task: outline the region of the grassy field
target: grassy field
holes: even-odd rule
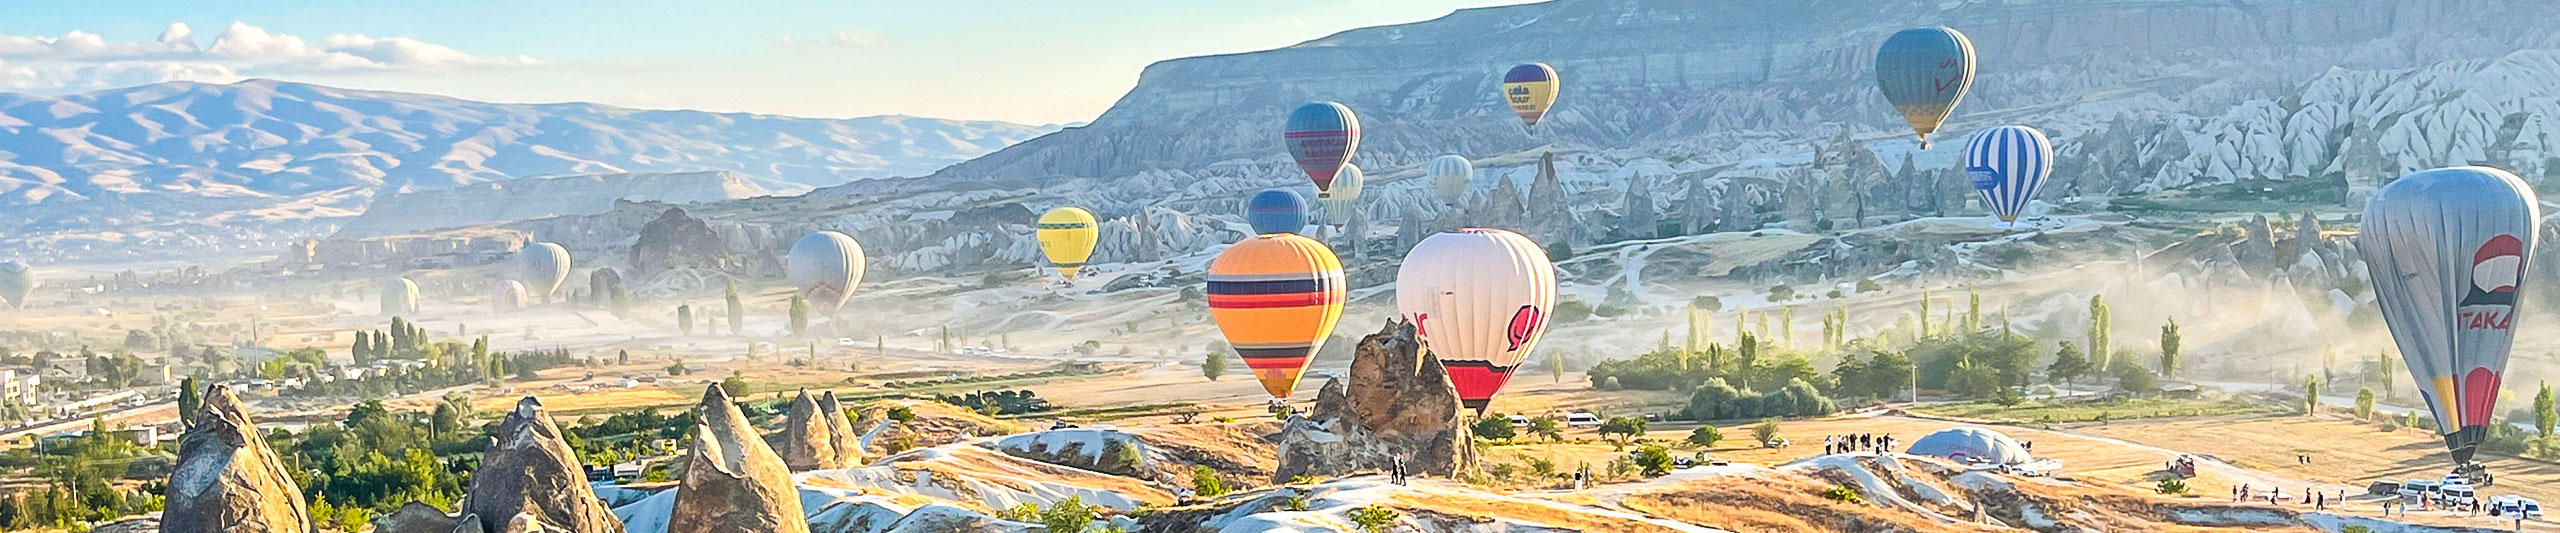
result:
[[[1917,408],[1912,411],[1930,415],[2026,424],[2053,423],[2066,423],[2184,417],[2279,413],[2286,409],[2269,405],[2231,401],[2152,398],[2141,398],[2085,402],[2051,403],[2030,400],[2010,407],[1988,402],[1974,402]]]

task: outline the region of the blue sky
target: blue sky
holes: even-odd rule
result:
[[[681,108],[829,117],[893,114],[1051,123],[1090,120],[1132,86],[1144,65],[1164,59],[1280,47],[1352,28],[1427,20],[1458,8],[1519,3],[1523,0],[1014,0],[623,2],[580,1],[148,2],[94,0],[78,2],[10,1],[0,19],[0,90],[54,94],[169,80],[225,82],[259,77],[510,102],[590,101],[644,108]]]

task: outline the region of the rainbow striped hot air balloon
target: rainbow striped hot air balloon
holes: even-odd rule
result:
[[[1340,262],[1332,251],[1322,243],[1300,235],[1283,233],[1252,236],[1227,248],[1208,266],[1206,295],[1213,319],[1268,393],[1275,398],[1288,398],[1315,354],[1334,329],[1342,312],[1346,285]]]
[[[1526,125],[1534,127],[1553,105],[1560,89],[1560,77],[1552,67],[1543,63],[1529,63],[1512,67],[1504,76],[1502,87],[1505,102]]]
[[[1052,209],[1042,215],[1037,224],[1035,235],[1044,254],[1066,279],[1073,280],[1090,257],[1099,237],[1097,221],[1091,213],[1081,208],[1068,206]]]
[[[1344,165],[1350,162],[1357,149],[1361,131],[1357,118],[1345,105],[1331,102],[1314,102],[1297,107],[1287,118],[1284,133],[1284,143],[1297,164],[1309,177],[1320,193],[1331,189],[1334,181]]]

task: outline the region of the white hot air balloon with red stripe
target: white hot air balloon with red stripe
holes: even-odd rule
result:
[[[1404,260],[1397,277],[1397,306],[1402,317],[1414,324],[1425,346],[1446,368],[1463,405],[1481,415],[1532,350],[1545,329],[1557,289],[1552,263],[1535,243],[1519,234],[1499,229],[1469,228],[1432,235],[1417,245]]]

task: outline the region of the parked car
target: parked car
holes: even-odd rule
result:
[[[2397,491],[2404,503],[2415,504],[2434,498],[2436,494],[2436,489],[2442,485],[2441,481],[2411,479],[2401,483]]]
[[[1568,427],[1596,427],[1601,425],[1602,421],[1597,415],[1587,412],[1574,412],[1566,415],[1565,422]]]

